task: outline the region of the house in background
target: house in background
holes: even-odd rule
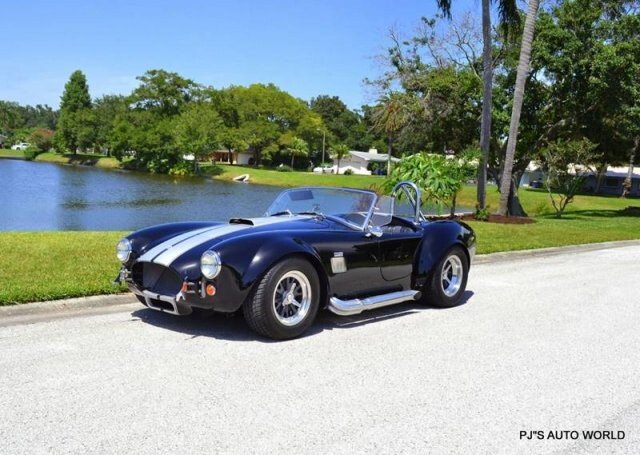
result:
[[[365,175],[371,175],[370,165],[373,163],[379,163],[384,166],[387,162],[388,158],[388,154],[378,153],[377,149],[369,149],[369,152],[353,151],[349,151],[347,156],[340,160],[340,166],[339,173],[342,174],[349,168],[354,174]],[[336,159],[334,159],[333,172],[338,172]],[[391,162],[399,162],[399,158],[391,157]]]
[[[621,195],[623,191],[623,181],[628,177],[629,167],[611,167],[610,165],[604,175],[599,189],[598,194],[602,194]],[[540,166],[536,163],[533,160],[528,166],[520,181],[521,186],[530,187],[541,187],[544,182],[545,175]],[[640,196],[640,168],[635,168],[632,175],[632,181],[629,196]],[[596,173],[589,172],[583,188],[585,192],[595,193],[598,177]]]
[[[6,135],[0,134],[0,148],[4,147],[4,145],[8,138]]]
[[[608,167],[607,170],[602,179],[598,194],[604,194],[621,195],[623,191],[623,183],[628,176],[629,168],[627,167]],[[632,173],[631,186],[629,193],[632,196],[640,196],[640,169],[636,168]],[[597,174],[591,173],[587,178],[584,188],[587,191],[594,192],[597,185]]]
[[[242,165],[246,165],[253,164],[254,157],[254,153],[247,151],[239,152],[235,150],[220,149],[214,151],[211,155],[211,159],[219,163],[225,163]]]

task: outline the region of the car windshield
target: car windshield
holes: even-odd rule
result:
[[[297,188],[282,192],[271,205],[265,214],[269,216],[289,215],[302,214],[313,214],[320,215],[330,218],[334,218],[360,229],[364,228],[367,217],[376,199],[375,193],[359,190],[332,188]]]

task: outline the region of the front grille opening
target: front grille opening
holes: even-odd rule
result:
[[[132,271],[132,279],[138,287],[161,295],[172,296],[176,295],[180,290],[182,286],[182,281],[176,272],[169,268],[162,265],[145,262],[141,262],[134,265]]]
[[[169,303],[161,300],[155,299],[149,299],[150,301],[151,306],[161,309],[171,311],[175,311],[173,306]]]

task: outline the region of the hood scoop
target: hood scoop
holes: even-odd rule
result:
[[[234,218],[230,219],[229,224],[242,224],[252,226],[261,226],[280,223],[287,222],[302,220],[312,218],[308,215],[298,215],[288,216],[274,216],[251,218]]]

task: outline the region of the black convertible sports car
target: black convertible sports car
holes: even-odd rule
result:
[[[153,309],[178,315],[190,314],[194,308],[226,312],[242,310],[249,326],[259,334],[276,339],[298,337],[312,324],[319,309],[325,307],[339,315],[349,315],[410,300],[421,300],[439,307],[450,307],[459,303],[465,290],[470,264],[475,252],[475,235],[468,225],[454,221],[427,221],[420,211],[420,191],[412,182],[402,182],[395,187],[392,196],[379,196],[373,191],[339,188],[299,188],[282,191],[263,217],[231,219],[228,223],[194,222],[165,224],[135,231],[117,244],[117,255],[123,266],[115,282],[124,282],[143,304]]]

